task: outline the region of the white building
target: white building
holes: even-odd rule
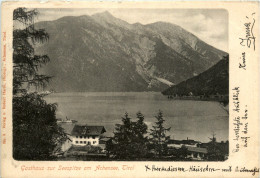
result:
[[[187,153],[187,158],[191,158],[193,160],[203,160],[205,159],[207,154],[208,154],[207,148],[194,147],[186,146],[188,154]]]
[[[104,127],[105,126],[97,126],[79,125],[75,125],[72,131],[71,136],[72,143],[73,145],[77,145],[81,146],[88,145],[98,146],[99,144],[99,140],[101,135],[106,131]]]

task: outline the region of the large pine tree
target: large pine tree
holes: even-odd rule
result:
[[[122,124],[117,124],[115,130],[113,139],[114,143],[112,147],[110,146],[111,150],[109,150],[117,159],[122,160],[135,160],[145,158],[147,154],[147,138],[145,135],[147,132],[147,126],[144,122],[144,117],[139,111],[137,114],[137,121],[132,121],[130,117],[129,117],[127,113],[125,115],[122,119]]]
[[[167,142],[169,141],[170,137],[169,135],[168,137],[166,133],[172,128],[165,128],[164,125],[163,126],[165,120],[163,119],[163,115],[162,111],[159,111],[158,115],[156,117],[157,121],[151,130],[151,133],[150,131],[152,145],[154,146],[155,152],[157,157],[162,157],[162,155],[167,153]]]
[[[13,158],[19,160],[52,160],[55,147],[67,137],[62,128],[57,125],[56,118],[56,104],[49,104],[44,100],[43,95],[37,93],[37,88],[46,86],[50,77],[39,73],[38,69],[50,60],[47,55],[36,55],[34,52],[34,45],[37,43],[42,43],[48,40],[49,36],[44,29],[35,29],[34,24],[34,17],[39,13],[35,10],[29,10],[25,8],[18,8],[13,11],[13,18],[14,24],[18,24],[19,28],[14,27],[13,34],[13,111]]]

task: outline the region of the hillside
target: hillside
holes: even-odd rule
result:
[[[206,71],[202,73],[197,76],[182,82],[177,85],[173,86],[162,92],[165,95],[176,95],[180,96],[184,95],[185,96],[189,95],[190,92],[192,92],[194,96],[205,95],[209,96],[210,95],[220,94],[221,95],[228,95],[229,91],[229,57],[227,56],[212,67]]]
[[[180,27],[176,25],[163,22],[158,22],[153,24],[143,25],[139,23],[134,24],[130,24],[120,19],[113,17],[109,12],[105,12],[87,16],[80,16],[76,17],[68,16],[52,21],[40,22],[36,24],[36,28],[43,28],[49,33],[50,37],[48,42],[36,48],[36,53],[43,54],[48,54],[51,60],[41,71],[53,77],[48,88],[59,92],[64,91],[161,91],[173,85],[188,79],[206,70],[218,62],[226,53],[211,46],[205,43],[195,36]]]

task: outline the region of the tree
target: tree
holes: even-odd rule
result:
[[[163,119],[163,115],[162,111],[159,110],[159,112],[157,116],[155,116],[157,120],[157,122],[155,122],[155,126],[153,126],[153,130],[152,128],[150,133],[151,137],[151,141],[154,147],[156,155],[157,156],[160,158],[160,156],[161,158],[163,153],[167,153],[167,143],[171,137],[166,135],[166,131],[167,132],[172,128],[165,128],[163,125],[165,120]]]
[[[49,35],[44,31],[46,30],[40,29],[36,30],[33,23],[34,17],[39,13],[35,10],[31,10],[29,11],[24,8],[19,8],[14,10],[13,15],[13,19],[16,24],[18,23],[26,27],[22,29],[14,29],[13,34],[13,67],[13,95],[23,94],[27,92],[27,90],[30,86],[39,87],[44,87],[51,77],[50,76],[42,75],[38,73],[38,68],[43,65],[50,61],[49,57],[46,55],[35,55],[33,46],[37,43],[43,43],[49,39]]]
[[[67,137],[62,128],[57,125],[56,118],[56,104],[49,104],[43,99],[44,95],[38,94],[36,89],[46,86],[51,77],[46,75],[39,74],[38,68],[45,64],[51,59],[46,55],[35,55],[34,46],[37,43],[42,43],[48,40],[49,36],[43,29],[34,29],[34,17],[39,13],[35,10],[28,10],[25,8],[18,8],[13,11],[13,18],[14,24],[20,24],[20,28],[14,28],[13,35],[13,112],[13,158],[19,160],[48,160],[53,158],[53,151],[56,146],[67,138]],[[35,92],[28,92],[29,89]]]
[[[175,159],[178,160],[185,160],[188,154],[188,150],[186,146],[182,145],[184,146],[181,146],[181,148],[175,148],[167,150],[171,153],[168,154],[175,156]]]
[[[138,120],[136,121],[138,122],[133,122],[134,130],[133,128],[134,133],[133,138],[134,138],[133,142],[135,143],[135,150],[136,148],[139,150],[136,150],[135,154],[137,158],[146,157],[146,156],[148,152],[147,143],[148,145],[148,137],[146,136],[148,127],[147,126],[144,122],[144,117],[142,113],[140,112],[139,111],[136,115]]]
[[[207,146],[208,152],[208,160],[211,161],[224,161],[225,158],[225,154],[228,154],[228,151],[226,153],[225,150],[226,150],[225,147],[229,145],[227,144],[218,143],[216,139],[214,132],[212,135],[212,138],[208,138],[211,140],[208,144],[208,148]],[[227,149],[228,150],[228,146]],[[224,149],[223,147],[224,146]]]
[[[142,121],[144,121],[144,117],[139,111],[137,114],[137,118],[138,118],[137,122],[133,122],[126,112],[125,116],[122,119],[123,124],[117,124],[115,130],[113,139],[115,143],[111,149],[111,144],[110,146],[111,150],[109,150],[117,159],[124,160],[134,160],[139,158],[143,158],[146,156],[147,152],[147,137],[144,136],[147,132],[147,125]]]
[[[143,114],[139,111],[136,115],[137,115],[137,120],[138,118],[137,122],[135,122],[133,123],[134,129],[133,128],[134,133],[134,137],[135,136],[137,141],[140,142],[145,143],[147,140],[147,136],[144,135],[147,134],[147,128],[148,128],[146,124],[144,122],[144,118]]]

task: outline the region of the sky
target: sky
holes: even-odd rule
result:
[[[107,11],[111,13],[114,16],[128,22],[129,24],[140,22],[138,23],[144,24],[155,23],[153,22],[162,21],[172,23],[180,26],[186,30],[192,33],[207,43],[215,47],[224,51],[228,52],[228,12],[223,9],[118,9],[96,9],[92,8],[78,9],[60,9],[55,8],[51,9],[38,9],[39,14],[36,21],[50,21],[55,20],[64,16],[71,16],[92,15],[96,13]]]

